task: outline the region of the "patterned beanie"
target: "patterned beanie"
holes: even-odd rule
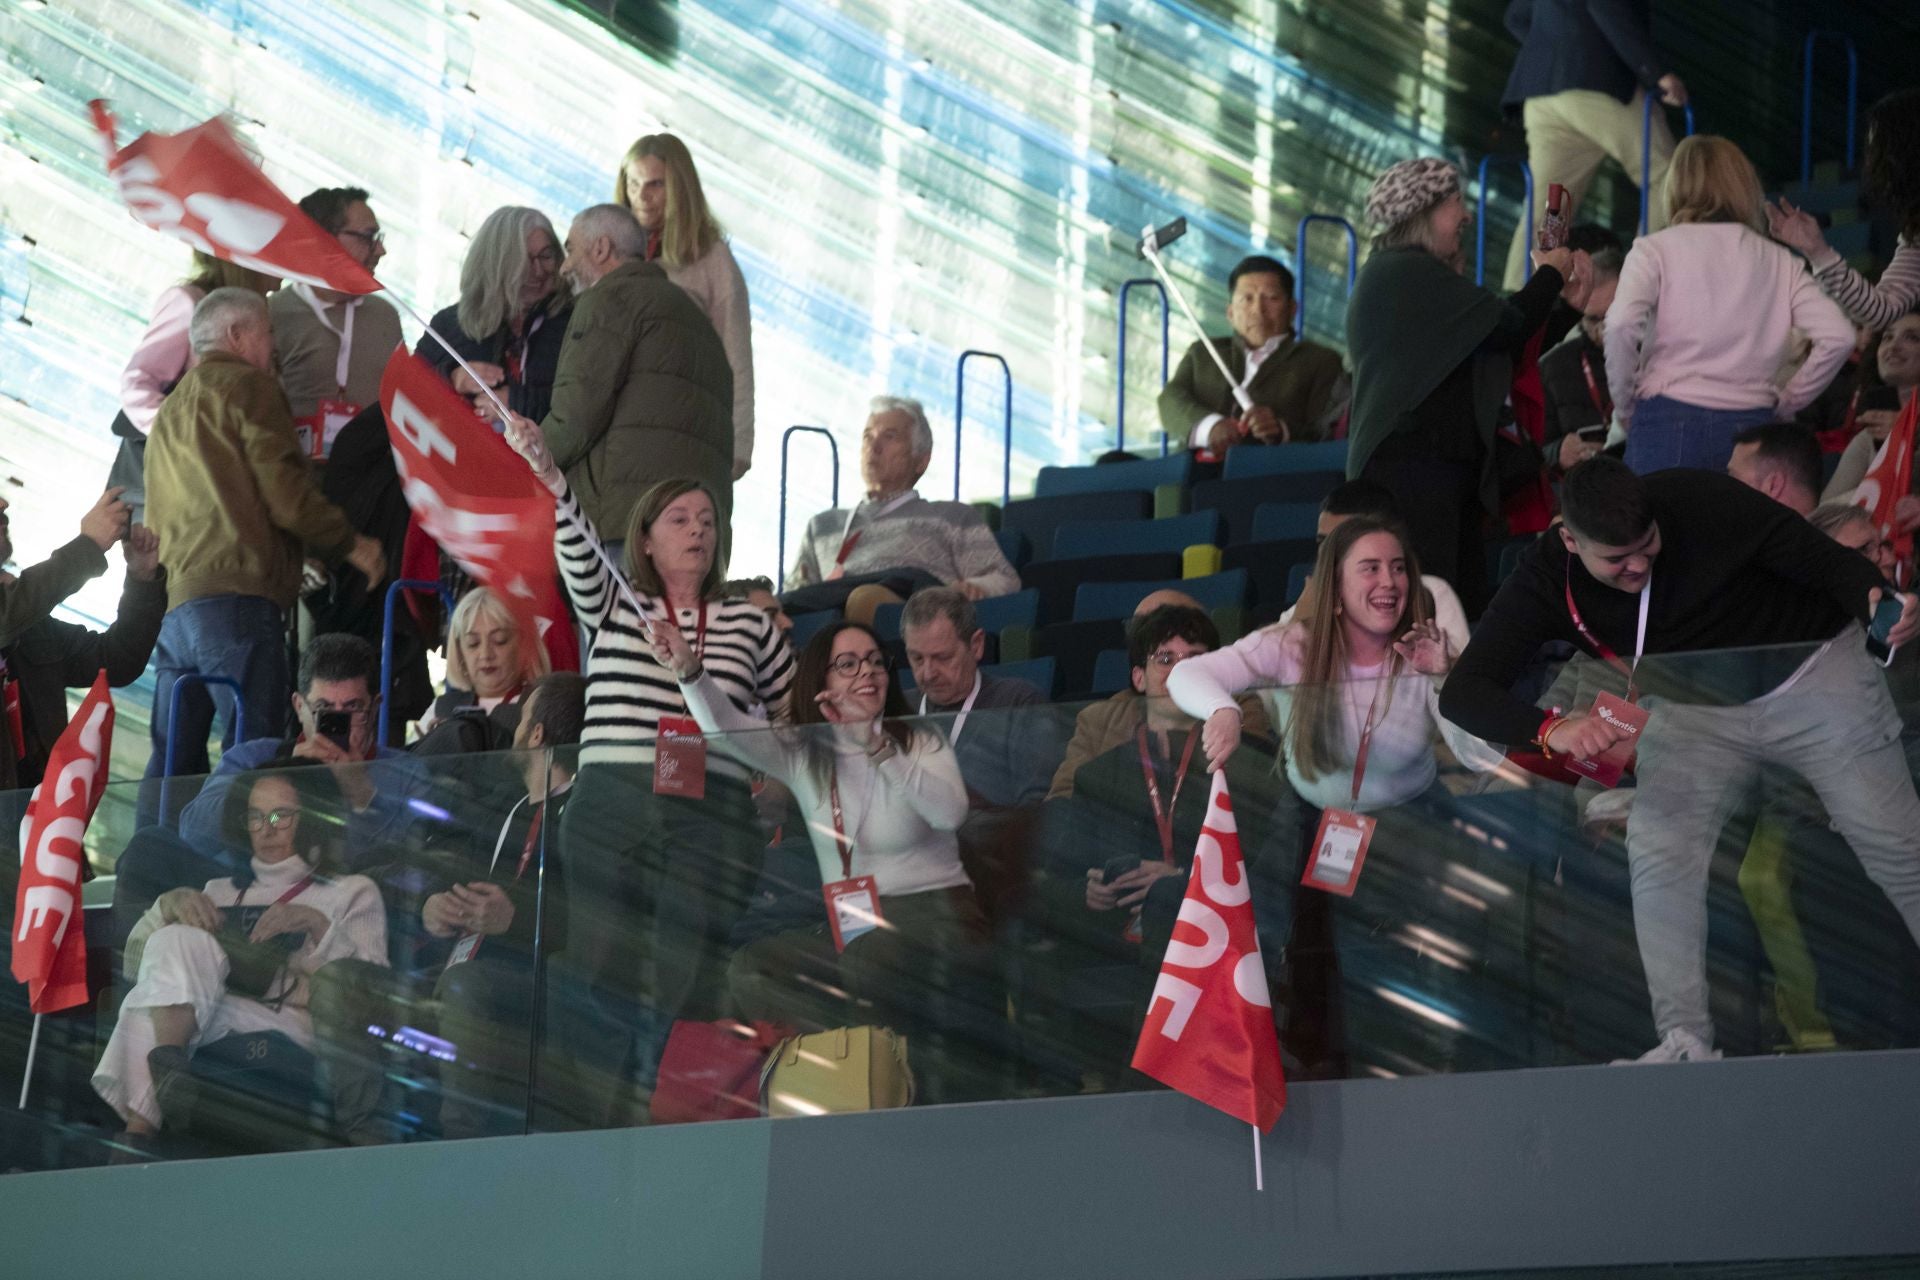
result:
[[[1390,228],[1446,199],[1461,190],[1458,171],[1450,161],[1434,157],[1424,157],[1397,163],[1384,172],[1373,184],[1368,193],[1365,210],[1368,221],[1381,228]]]

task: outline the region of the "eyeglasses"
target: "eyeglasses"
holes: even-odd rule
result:
[[[832,660],[829,664],[830,670],[844,677],[853,677],[863,671],[871,671],[877,674],[884,674],[890,670],[891,662],[886,654],[875,652],[862,656],[844,654]]]
[[[551,269],[559,266],[563,259],[561,253],[555,249],[549,248],[528,255],[530,264]]]
[[[1189,657],[1198,655],[1186,653],[1177,653],[1167,650],[1159,650],[1148,656],[1148,663],[1164,668],[1168,668]]]
[[[372,248],[384,248],[384,232],[378,229],[370,232],[348,229],[342,229],[338,234],[342,236],[349,236],[362,241]]]
[[[250,809],[246,813],[245,824],[249,833],[256,834],[266,831],[276,831],[282,827],[290,826],[300,817],[300,810],[293,808],[282,808],[266,812]]]
[[[367,702],[355,701],[344,704],[334,704],[324,700],[313,700],[308,703],[309,708],[316,714],[341,713],[348,715],[354,723],[358,723],[367,719],[372,713],[372,706]]]

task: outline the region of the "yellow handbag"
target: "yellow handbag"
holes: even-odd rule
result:
[[[820,1115],[905,1107],[913,1103],[914,1087],[906,1038],[885,1027],[855,1026],[790,1037],[781,1042],[770,1056],[762,1088],[765,1115],[773,1117]]]

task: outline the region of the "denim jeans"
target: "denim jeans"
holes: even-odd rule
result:
[[[1625,462],[1638,475],[1678,467],[1724,471],[1730,459],[1734,436],[1745,427],[1771,422],[1778,416],[1772,407],[1732,410],[1702,408],[1659,395],[1636,403],[1625,450]]]
[[[192,600],[174,608],[164,617],[155,651],[156,684],[150,731],[153,750],[145,774],[150,778],[165,776],[168,733],[173,728],[179,737],[174,772],[183,776],[206,774],[209,766],[208,738],[216,713],[227,719],[226,745],[285,734],[291,690],[284,614],[266,598],[250,596],[217,596]],[[190,674],[225,677],[238,683],[242,704],[240,722],[235,724],[232,689],[218,685],[192,685],[182,695],[178,728],[168,723],[176,681]]]

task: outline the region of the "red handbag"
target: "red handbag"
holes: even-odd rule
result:
[[[776,1046],[793,1033],[791,1029],[772,1022],[710,1021],[679,1020],[674,1023],[665,1046],[649,1110],[652,1124],[668,1124],[757,1117],[761,1115],[760,1084],[765,1061]]]

